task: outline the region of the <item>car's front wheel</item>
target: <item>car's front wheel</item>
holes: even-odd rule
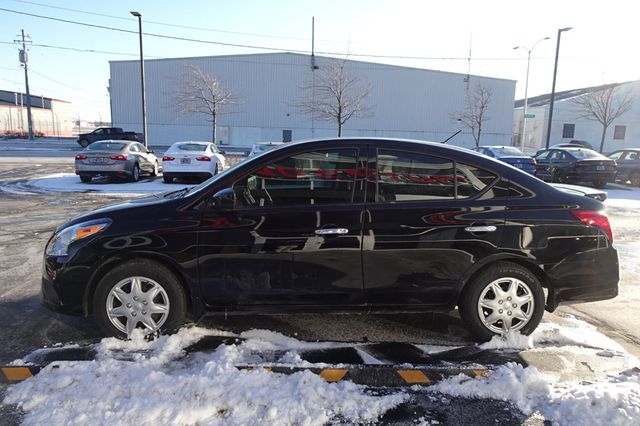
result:
[[[140,177],[140,170],[138,164],[134,164],[131,175],[131,178],[130,178],[132,182],[138,182]]]
[[[92,176],[88,175],[80,175],[80,178],[81,182],[86,183],[90,183],[92,180]]]
[[[79,143],[81,147],[85,148],[89,145],[89,141],[85,139],[81,139]]]
[[[151,172],[151,176],[157,176],[159,172],[159,165],[157,159],[154,164]]]
[[[93,299],[92,312],[97,324],[106,335],[127,339],[135,329],[142,329],[144,334],[163,333],[175,332],[184,323],[186,316],[186,298],[184,290],[173,273],[163,266],[153,261],[142,259],[125,263],[108,272],[101,280],[96,288]]]
[[[475,278],[464,291],[459,302],[460,315],[464,319],[473,335],[480,340],[488,340],[495,335],[504,334],[508,332],[519,332],[526,335],[530,334],[540,322],[544,312],[544,293],[538,279],[531,271],[517,264],[506,262],[501,262],[491,266]]]
[[[600,189],[604,188],[607,184],[607,181],[605,180],[597,180],[593,182],[594,187]]]
[[[640,171],[636,171],[629,175],[629,180],[632,186],[639,186],[640,188]]]

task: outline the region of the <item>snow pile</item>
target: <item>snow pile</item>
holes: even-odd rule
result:
[[[461,375],[447,379],[429,389],[451,395],[472,398],[493,398],[512,402],[528,416],[537,410],[541,412],[546,420],[560,423],[564,425],[607,424],[615,425],[640,424],[640,376],[638,371],[627,372],[600,382],[575,384],[565,387],[551,386],[535,367],[525,367],[513,362],[499,367],[486,377],[470,380],[468,376]]]
[[[113,183],[103,178],[96,179],[90,183],[83,183],[77,175],[66,173],[57,173],[21,182],[15,182],[3,185],[3,190],[10,192],[35,192],[39,193],[52,192],[91,192],[102,193],[112,195],[140,195],[171,191],[193,186],[193,184],[165,184],[160,177],[156,177],[150,180],[143,176],[139,182],[121,182]]]
[[[533,348],[534,345],[532,337],[523,335],[518,332],[509,332],[502,336],[495,335],[490,341],[477,345],[482,349],[486,350],[505,349],[516,349],[523,350]]]
[[[106,338],[98,348],[98,356],[94,362],[60,362],[48,366],[36,376],[9,389],[4,403],[17,404],[25,413],[24,424],[111,424],[118,425],[141,424],[292,424],[321,425],[333,420],[353,423],[374,421],[389,409],[398,405],[407,398],[404,393],[382,396],[373,396],[366,393],[364,388],[349,382],[327,383],[320,377],[307,371],[286,375],[271,373],[263,369],[247,371],[234,369],[240,353],[236,345],[222,345],[213,352],[182,360],[184,348],[207,333],[195,327],[169,337],[163,337],[153,342],[147,342],[140,336],[136,336],[129,343]],[[134,355],[132,361],[123,361],[111,357],[116,352],[128,352]]]

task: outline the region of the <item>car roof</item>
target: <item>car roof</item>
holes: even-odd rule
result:
[[[175,142],[171,145],[189,144],[206,145],[212,144],[210,143],[212,142],[203,141],[177,141],[179,142]]]

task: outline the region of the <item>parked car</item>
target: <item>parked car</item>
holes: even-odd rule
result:
[[[152,176],[157,176],[159,169],[159,162],[153,151],[149,150],[143,145],[137,142],[118,140],[107,140],[93,143],[75,156],[75,170],[82,182],[89,183],[96,176],[106,176],[118,178],[125,178],[135,182],[139,180],[141,173],[146,173]]]
[[[101,140],[129,140],[143,142],[143,134],[127,131],[126,133],[122,128],[116,127],[103,127],[95,129],[93,132],[83,134],[79,134],[77,142],[84,148],[85,148],[92,143]]]
[[[272,149],[274,149],[284,145],[284,142],[260,142],[253,145],[251,150],[249,153],[249,157],[257,155]]]
[[[188,141],[174,143],[165,153],[163,157],[163,179],[165,183],[171,183],[174,178],[200,178],[207,179],[221,172],[225,167],[225,158],[214,144],[210,142]]]
[[[473,150],[512,165],[523,170],[528,173],[533,174],[535,173],[535,160],[530,156],[525,154],[515,147],[509,146],[481,146],[473,149]]]
[[[607,156],[610,160],[615,160],[617,164],[617,170],[616,179],[626,183],[628,181],[634,186],[640,186],[640,148],[629,148],[623,150],[615,151]]]
[[[557,148],[539,151],[537,155],[534,157],[537,163],[535,175],[543,180],[561,183],[591,182],[596,188],[603,188],[609,182],[614,182],[617,169],[616,162],[592,150],[584,148],[572,148]]]
[[[197,319],[211,312],[288,312],[317,311],[420,312],[457,308],[474,336],[484,340],[507,331],[533,332],[546,309],[552,312],[560,303],[595,301],[616,297],[620,270],[610,225],[600,201],[559,191],[525,172],[471,151],[437,143],[373,138],[343,138],[293,143],[238,164],[195,187],[127,201],[78,216],[59,226],[45,247],[41,300],[53,310],[93,317],[104,334],[125,337],[138,327],[147,333],[176,331],[187,317]]]

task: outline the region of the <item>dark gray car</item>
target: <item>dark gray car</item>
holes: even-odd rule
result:
[[[616,151],[608,155],[608,158],[616,161],[617,165],[617,170],[616,179],[625,182],[629,181],[634,186],[640,186],[640,148],[627,148],[627,149]]]
[[[88,183],[96,176],[106,176],[127,179],[134,182],[138,181],[141,173],[146,173],[152,176],[158,175],[159,165],[158,158],[141,143],[130,141],[106,140],[93,143],[75,157],[75,165],[76,173],[84,183]]]

